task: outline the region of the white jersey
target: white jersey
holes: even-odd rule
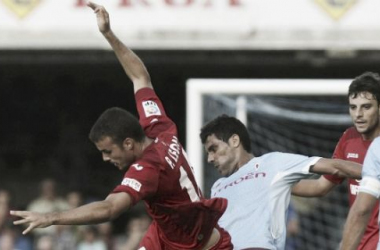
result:
[[[222,197],[228,199],[228,206],[226,211],[219,221],[220,226],[227,230],[230,234],[234,245],[234,249],[242,249],[256,247],[270,249],[284,249],[286,236],[286,216],[289,205],[292,185],[302,179],[312,175],[309,170],[321,157],[309,157],[293,154],[274,152],[259,157],[255,157],[231,176],[217,180],[213,186],[211,192],[211,197]]]
[[[362,179],[359,188],[359,192],[364,192],[370,194],[379,199],[380,195],[380,137],[377,137],[371,144],[366,155],[363,165],[362,174]],[[379,241],[377,249],[380,250],[380,243]],[[380,227],[380,221],[379,224]]]

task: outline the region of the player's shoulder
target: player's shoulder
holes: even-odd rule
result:
[[[372,148],[373,147],[380,148],[380,136],[376,138],[375,138],[371,144],[373,144]]]
[[[349,128],[345,130],[342,136],[342,138],[346,139],[346,140],[350,139],[361,138],[361,134],[357,131],[355,127],[349,127]]]
[[[280,160],[289,158],[290,157],[295,155],[291,153],[290,153],[275,151],[274,152],[270,152],[263,155],[257,158],[256,160],[259,161],[267,162],[272,161],[276,161],[276,162]]]
[[[274,152],[270,152],[266,153],[259,157],[256,158],[259,159],[264,159],[273,158],[278,156],[282,156],[286,154],[286,153],[281,152],[277,151],[272,151]]]
[[[227,177],[224,177],[220,178],[214,182],[214,184],[212,186],[211,190],[217,189],[217,188],[221,186],[221,185],[224,181],[225,179],[226,181]]]

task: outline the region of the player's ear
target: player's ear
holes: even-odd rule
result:
[[[236,148],[237,147],[240,145],[240,137],[236,134],[234,134],[230,137],[229,142],[231,146]]]
[[[135,141],[131,138],[126,138],[123,142],[123,147],[129,150],[132,150],[134,147],[134,143]]]

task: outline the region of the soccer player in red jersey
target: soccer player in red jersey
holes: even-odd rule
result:
[[[352,161],[362,164],[364,160],[367,151],[373,139],[380,135],[380,77],[377,73],[366,72],[355,79],[351,84],[348,92],[349,108],[349,112],[354,124],[354,126],[347,129],[342,136],[339,141],[334,152],[333,157],[334,158]],[[330,175],[325,175],[315,180],[302,180],[292,189],[292,194],[305,197],[322,196],[328,193],[335,186],[343,182],[345,179]],[[372,250],[376,248],[379,238],[378,216],[379,212],[379,204],[377,203],[373,211],[365,232],[358,248],[360,250]],[[349,205],[351,207],[356,197],[360,180],[348,179]]]
[[[167,116],[161,102],[154,92],[149,75],[142,61],[114,35],[110,27],[109,16],[104,7],[91,2],[87,5],[93,9],[96,14],[99,30],[110,44],[126,73],[133,83],[137,108],[140,120],[122,108],[111,108],[102,113],[91,129],[89,136],[101,153],[104,161],[109,161],[122,171],[126,171],[122,181],[104,201],[94,202],[65,212],[43,214],[26,211],[11,211],[11,214],[22,218],[15,221],[16,225],[24,224],[28,226],[23,233],[27,233],[35,228],[59,224],[65,225],[98,223],[111,220],[130,208],[140,200],[144,200],[148,212],[152,218],[152,222],[138,249],[147,250],[212,249],[229,250],[233,248],[229,234],[218,226],[217,222],[227,208],[227,200],[219,198],[213,199],[205,199],[197,185],[190,165],[187,160],[186,154],[178,140],[177,130],[176,126]]]

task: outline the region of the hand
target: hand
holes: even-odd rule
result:
[[[29,225],[26,230],[22,231],[24,235],[28,233],[35,228],[44,228],[52,225],[52,223],[49,219],[47,215],[48,214],[42,214],[34,212],[26,211],[10,211],[10,214],[14,216],[21,217],[22,219],[14,221],[14,225],[16,225],[29,224]]]
[[[104,34],[110,31],[110,24],[109,15],[105,8],[103,6],[96,4],[92,2],[88,2],[87,5],[89,7],[94,10],[94,13],[96,13],[97,20],[99,31]]]

